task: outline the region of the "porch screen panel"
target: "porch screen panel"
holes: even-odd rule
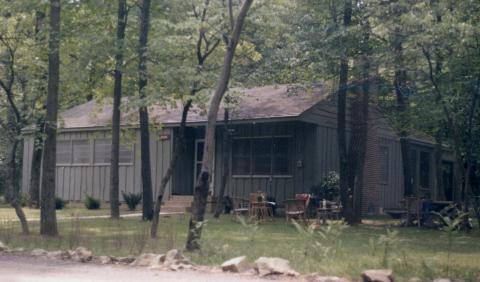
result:
[[[234,139],[232,146],[233,146],[232,151],[232,173],[235,175],[249,175],[251,171],[250,167],[250,163],[251,143],[249,139]]]
[[[59,164],[70,164],[71,162],[72,155],[71,154],[71,143],[70,141],[58,140],[56,146],[57,146],[56,151],[56,163]]]
[[[95,163],[108,164],[110,163],[111,149],[111,141],[106,139],[97,139],[96,141],[95,139],[94,150],[94,161]]]
[[[284,137],[273,138],[273,174],[280,175],[286,175],[290,173],[289,168],[290,168],[289,161],[289,150],[290,146],[289,144],[290,138]]]
[[[253,139],[253,149],[252,147],[253,155],[253,175],[267,175],[271,174],[271,155],[272,143],[270,138],[260,138],[256,139]]]
[[[90,163],[90,142],[87,140],[74,140],[73,142],[72,140],[73,152],[73,163],[76,164],[86,164]]]
[[[420,187],[424,189],[429,189],[430,187],[430,153],[426,152],[420,152],[420,171],[419,173]]]
[[[119,152],[119,163],[133,163],[133,154],[132,145],[120,145]]]

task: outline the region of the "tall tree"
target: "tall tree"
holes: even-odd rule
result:
[[[122,94],[122,81],[124,58],[124,48],[125,32],[127,21],[127,5],[126,0],[119,0],[118,3],[117,28],[115,47],[116,45],[115,56],[114,85],[113,95],[112,132],[111,157],[110,174],[110,200],[111,218],[116,219],[120,218],[119,201],[119,162],[120,140],[120,110]]]
[[[349,176],[347,139],[346,126],[347,96],[348,88],[349,66],[349,60],[347,47],[343,45],[343,54],[341,54],[339,72],[339,81],[337,103],[337,136],[339,159],[339,171],[340,181],[339,181],[341,201],[344,209],[343,213],[345,218],[348,223],[354,223],[353,206],[353,187],[349,187]],[[352,0],[345,0],[343,8],[343,27],[346,31],[350,27],[352,19]]]
[[[45,235],[54,236],[58,235],[55,205],[55,182],[56,150],[57,121],[58,103],[59,73],[60,60],[59,55],[60,27],[60,0],[50,0],[50,24],[48,64],[48,77],[47,112],[45,122],[45,135],[42,176],[41,189],[41,197],[40,230],[40,234]]]
[[[139,113],[141,145],[141,165],[142,185],[143,199],[142,218],[145,220],[151,220],[153,217],[153,205],[152,184],[151,173],[150,150],[150,143],[149,120],[148,109],[146,104],[143,102],[139,109]],[[141,0],[140,21],[140,28],[138,53],[139,57],[139,78],[138,82],[139,94],[140,99],[144,99],[146,94],[144,89],[147,85],[147,52],[148,36],[150,21],[150,0]]]
[[[217,86],[213,94],[208,111],[205,137],[204,150],[201,170],[197,178],[194,190],[194,198],[191,217],[189,221],[189,229],[186,244],[186,250],[191,251],[200,249],[200,241],[206,207],[210,179],[213,168],[215,134],[216,120],[220,103],[227,89],[230,77],[235,50],[239,41],[244,22],[248,11],[254,0],[245,0],[242,5],[233,26],[231,33],[226,38],[228,44]],[[232,2],[229,0],[229,9],[231,9]]]
[[[199,79],[205,71],[205,65],[208,58],[210,57],[220,44],[220,40],[214,36],[209,36],[207,33],[208,29],[203,28],[205,27],[207,19],[207,15],[210,5],[210,0],[204,0],[203,7],[199,12],[194,6],[194,16],[199,23],[198,32],[198,37],[194,46],[194,51],[196,56],[195,76],[189,90],[188,96],[183,106],[180,126],[176,135],[173,155],[171,159],[167,170],[161,180],[156,201],[154,207],[153,219],[150,234],[152,238],[156,238],[157,234],[161,208],[163,197],[166,187],[172,176],[175,168],[180,157],[185,152],[186,142],[185,137],[186,125],[188,114],[193,102],[193,99],[201,89],[206,88],[202,81]]]

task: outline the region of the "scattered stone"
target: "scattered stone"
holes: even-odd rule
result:
[[[12,252],[17,253],[21,253],[25,252],[25,249],[23,248],[15,248],[17,249],[13,249]]]
[[[134,260],[135,262],[135,258],[133,257],[114,257],[116,258],[112,258],[113,262],[117,264],[131,264]]]
[[[375,269],[371,270],[368,270],[364,271],[361,275],[363,282],[393,282],[394,280],[393,275],[393,271],[389,269]]]
[[[94,257],[92,261],[95,263],[104,265],[105,264],[112,264],[113,262],[113,261],[112,257],[108,256],[97,256],[99,257]]]
[[[334,276],[325,276],[315,273],[305,277],[305,280],[308,282],[351,282],[351,280]]]
[[[414,277],[410,279],[409,278],[408,282],[422,282],[422,280],[421,279],[417,277]]]
[[[164,255],[160,255],[152,253],[145,253],[143,254],[142,254],[138,257],[131,263],[129,264],[132,266],[155,266],[161,263],[160,260],[160,258]]]
[[[434,280],[432,281],[434,282],[452,282],[452,280],[447,278],[438,278]]]
[[[70,257],[70,256],[69,252],[65,251],[57,250],[59,251],[55,251],[49,252],[46,254],[46,256],[51,259],[69,259]]]
[[[290,265],[289,261],[281,258],[271,257],[259,257],[255,262],[255,268],[257,272],[258,272],[260,276],[275,275],[280,275],[297,276],[300,274],[294,270]]]
[[[162,260],[160,261],[167,265],[173,264],[177,261],[185,260],[185,258],[181,253],[181,252],[176,249],[172,249],[166,253],[164,259],[163,257],[161,258]]]
[[[174,271],[186,269],[191,269],[194,267],[190,264],[186,264],[181,263],[177,264],[171,264],[167,267],[171,270]]]
[[[0,252],[7,251],[9,250],[7,246],[2,242],[0,240]]]
[[[243,256],[239,257],[233,258],[224,262],[221,266],[222,270],[226,272],[243,272],[249,269],[250,267],[246,259],[246,256]]]
[[[32,250],[30,254],[33,256],[42,256],[47,255],[48,252],[42,249],[36,249]]]
[[[84,247],[77,247],[74,251],[70,251],[69,254],[70,255],[72,260],[79,262],[87,262],[92,260],[93,254],[92,252]]]

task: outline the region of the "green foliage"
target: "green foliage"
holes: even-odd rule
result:
[[[21,192],[19,196],[20,196],[20,199],[19,199],[21,207],[25,207],[27,206],[29,201],[29,197],[28,193],[22,192]]]
[[[123,191],[121,192],[122,196],[128,207],[130,211],[134,211],[135,210],[137,205],[141,202],[143,195],[140,191],[140,193],[133,193],[135,192],[127,193]]]
[[[322,179],[320,184],[312,186],[310,189],[310,191],[313,195],[317,196],[321,199],[325,199],[329,201],[335,201],[338,199],[339,195],[339,176],[337,172],[333,171],[331,171]]]
[[[93,198],[92,196],[86,195],[86,197],[84,201],[85,207],[90,210],[94,210],[99,209],[101,205],[100,200]]]
[[[57,210],[61,210],[66,206],[67,202],[61,198],[59,197],[55,197],[55,209]]]

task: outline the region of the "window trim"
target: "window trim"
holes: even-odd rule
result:
[[[250,153],[249,157],[250,161],[250,174],[234,174],[233,163],[233,150],[231,150],[230,163],[231,161],[230,170],[230,174],[232,178],[238,178],[236,179],[245,178],[279,178],[277,179],[286,178],[293,178],[294,173],[292,170],[294,169],[291,163],[291,160],[289,160],[288,168],[289,172],[288,174],[274,174],[273,169],[274,156],[273,153],[273,145],[270,151],[270,174],[255,174],[253,171],[254,167],[253,164],[254,160],[253,155],[253,142],[250,142]],[[264,135],[262,136],[241,136],[232,138],[231,145],[235,140],[244,139],[252,140],[255,139],[270,139],[273,141],[274,138],[288,138],[289,141],[293,141],[293,135]],[[289,157],[290,151],[292,145],[289,143],[289,150],[287,153],[287,157]]]

